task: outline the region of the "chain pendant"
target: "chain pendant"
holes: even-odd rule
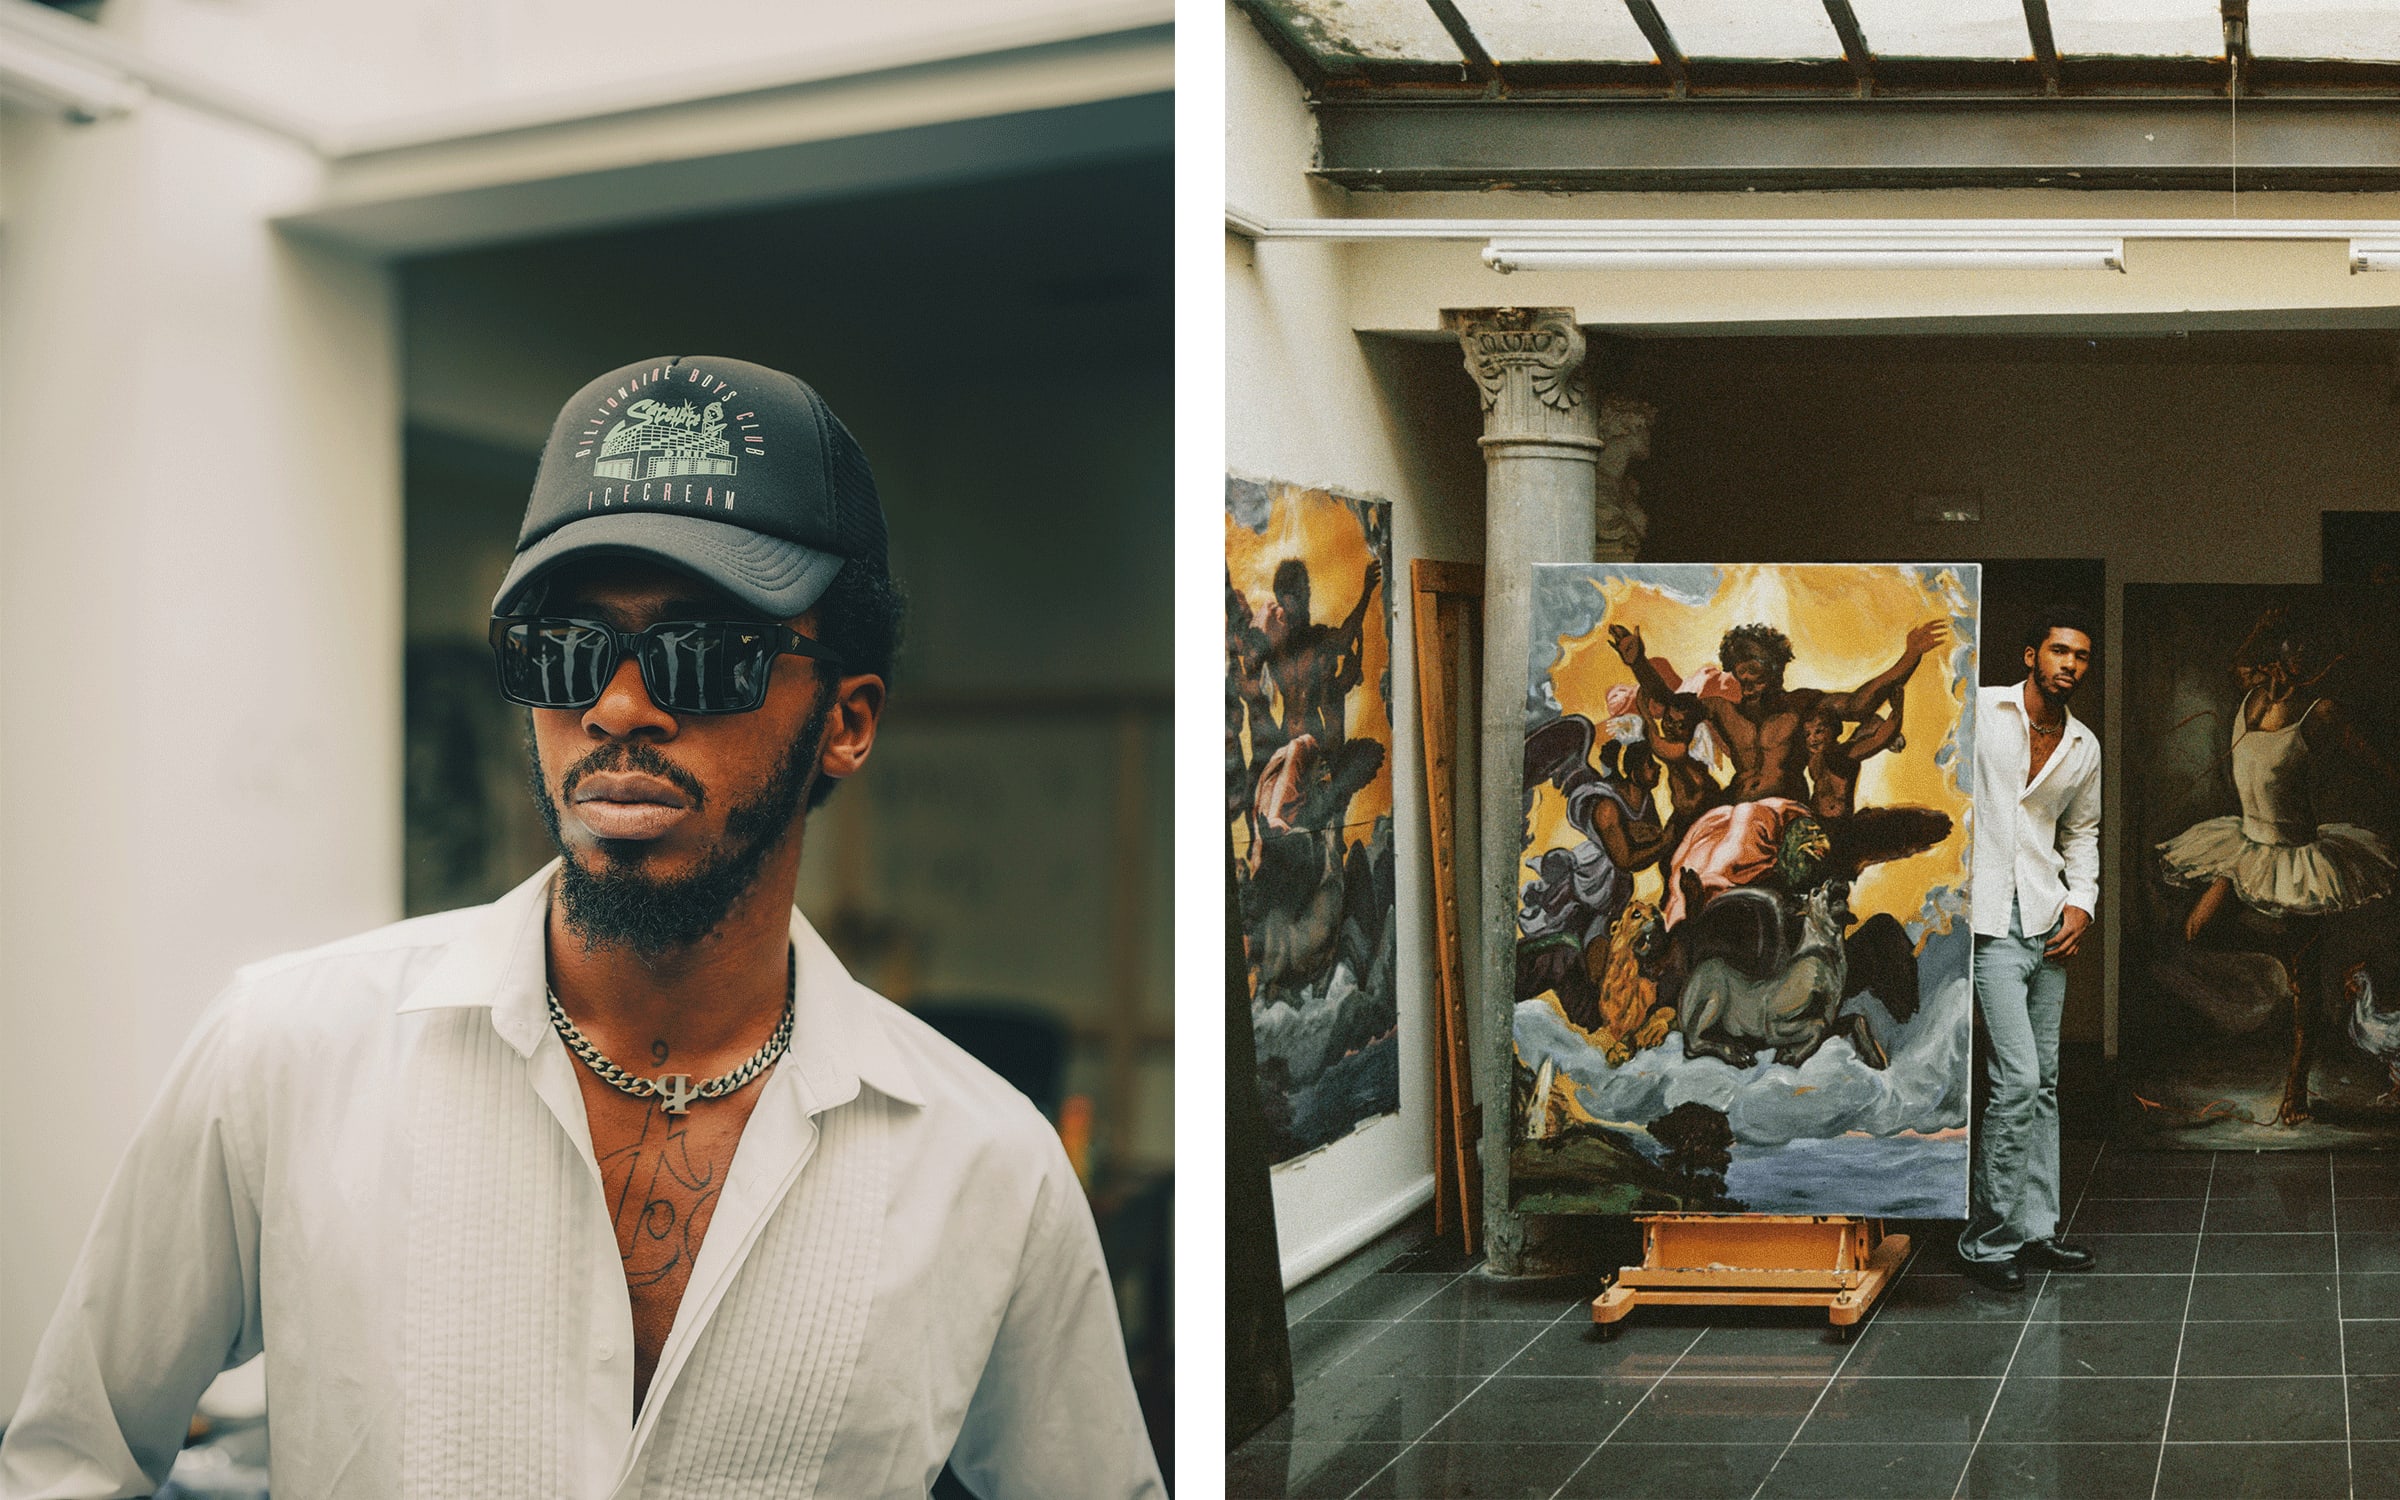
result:
[[[685,1115],[689,1104],[701,1095],[688,1074],[678,1073],[659,1076],[654,1082],[663,1111],[671,1115]]]

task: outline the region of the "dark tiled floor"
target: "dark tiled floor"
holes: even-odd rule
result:
[[[1957,1275],[1945,1242],[1956,1226],[1914,1225],[1919,1253],[1852,1343],[1833,1343],[1819,1315],[1748,1309],[1638,1309],[1612,1341],[1595,1339],[1588,1310],[1599,1279],[1499,1283],[1438,1246],[1407,1250],[1377,1270],[1352,1266],[1297,1291],[1290,1301],[1297,1395],[1294,1405],[1229,1459],[1231,1500],[1366,1497],[1401,1500],[1789,1497],[2070,1500],[2074,1497],[2400,1497],[2400,1156],[2136,1153],[2069,1143],[2070,1233],[2101,1256],[2096,1274],[2036,1276],[2022,1295],[1990,1293]]]

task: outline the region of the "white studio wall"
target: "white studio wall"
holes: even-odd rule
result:
[[[1406,421],[1390,408],[1376,354],[1345,323],[1341,247],[1298,244],[1255,245],[1227,238],[1227,468],[1240,478],[1284,480],[1393,502],[1393,623],[1394,821],[1399,880],[1399,1016],[1401,1107],[1338,1142],[1279,1166],[1273,1176],[1279,1246],[1287,1287],[1314,1274],[1430,1200],[1432,1193],[1430,898],[1414,683],[1409,671],[1410,607],[1406,563],[1414,556],[1468,557],[1480,548],[1480,518],[1432,504],[1421,488]],[[1313,149],[1313,128],[1297,86],[1240,15],[1228,12],[1228,89],[1244,107],[1228,111],[1228,177],[1237,193],[1249,188],[1269,212],[1316,213],[1302,170]]]
[[[309,191],[315,165],[294,147],[165,105],[89,128],[13,116],[0,134],[9,194],[0,288],[0,438],[17,457],[0,520],[0,629],[10,638],[0,716],[0,777],[22,790],[0,858],[0,1056],[11,1060],[5,1127],[26,1146],[0,1159],[0,1200],[13,1231],[0,1248],[0,1402],[13,1407],[33,1348],[124,1143],[195,1017],[238,964],[390,920],[399,910],[399,390],[388,277],[377,265],[284,241],[267,219]]]

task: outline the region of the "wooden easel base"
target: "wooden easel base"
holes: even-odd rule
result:
[[[1825,1306],[1836,1341],[1846,1341],[1904,1264],[1911,1245],[1907,1234],[1883,1234],[1881,1221],[1844,1216],[1663,1214],[1639,1216],[1644,1229],[1645,1262],[1624,1268],[1593,1303],[1593,1319],[1604,1339],[1638,1305]]]

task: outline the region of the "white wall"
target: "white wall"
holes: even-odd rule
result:
[[[199,1010],[239,963],[371,926],[399,914],[399,399],[387,283],[380,269],[285,243],[265,221],[314,184],[314,161],[260,137],[163,105],[88,128],[11,115],[0,128],[0,167],[10,184],[0,288],[0,448],[12,455],[0,522],[0,779],[11,790],[8,834],[0,846],[0,1134],[15,1143],[0,1165],[0,1410],[15,1405],[31,1352],[125,1141]]]
[[[1424,491],[1406,427],[1407,413],[1387,395],[1388,366],[1347,326],[1341,250],[1312,244],[1253,245],[1229,236],[1225,244],[1227,288],[1227,467],[1233,474],[1322,486],[1392,501],[1393,513],[1395,859],[1399,875],[1399,1009],[1401,1111],[1273,1172],[1277,1227],[1287,1283],[1322,1267],[1430,1196],[1432,1183],[1431,900],[1413,662],[1408,561],[1419,556],[1472,560],[1480,555],[1480,508],[1435,503]],[[1295,83],[1240,13],[1228,10],[1228,198],[1250,210],[1284,217],[1321,212],[1300,172],[1314,151],[1314,130]]]

